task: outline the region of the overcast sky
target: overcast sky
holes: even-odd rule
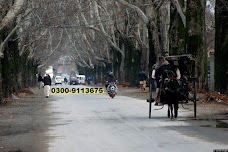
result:
[[[214,9],[215,5],[215,0],[207,0],[207,6],[209,6],[212,13],[214,14],[215,13]]]

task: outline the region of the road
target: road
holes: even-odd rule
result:
[[[51,126],[46,133],[47,136],[53,137],[48,144],[48,151],[51,152],[128,152],[149,152],[153,151],[160,152],[191,152],[195,151],[206,152],[211,152],[215,149],[228,149],[228,139],[227,130],[219,128],[202,127],[202,123],[205,127],[208,123],[215,123],[213,122],[203,121],[199,124],[193,120],[189,123],[186,112],[184,110],[180,110],[179,118],[175,120],[166,119],[166,106],[164,109],[157,111],[153,110],[152,119],[148,119],[148,104],[144,101],[141,100],[117,95],[113,100],[106,94],[77,94],[69,93],[67,94],[52,94],[49,99],[49,110],[53,115],[50,122]],[[76,87],[84,88],[87,86],[61,86],[69,88]],[[60,85],[55,87],[61,87]]]

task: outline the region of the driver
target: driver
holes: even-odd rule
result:
[[[117,81],[117,80],[113,74],[114,73],[110,71],[106,74],[108,74],[106,78],[106,85],[105,83],[106,90],[108,90],[110,82],[111,83],[116,83]]]
[[[168,61],[166,60],[165,59],[165,58],[161,56],[160,58],[159,56],[159,60],[158,63],[155,64],[155,67],[153,71],[152,72],[152,78],[155,79],[157,85],[156,86],[156,90],[155,103],[156,107],[158,105],[162,106],[160,105],[164,105],[160,102],[160,97],[159,95],[161,80],[165,80],[163,79],[167,78],[167,72],[165,71],[170,71],[171,69],[171,67]]]

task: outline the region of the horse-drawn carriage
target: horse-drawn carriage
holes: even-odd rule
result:
[[[161,78],[160,82],[160,86],[159,93],[160,101],[163,105],[160,109],[164,107],[164,103],[165,104],[168,104],[168,117],[173,117],[173,108],[175,117],[177,117],[178,111],[178,104],[186,104],[190,102],[188,101],[192,101],[194,104],[194,115],[196,118],[196,98],[195,77],[195,61],[192,55],[188,54],[184,55],[180,55],[172,56],[165,57],[166,60],[180,70],[181,77],[178,81],[174,76],[174,73],[169,71],[166,71],[167,75],[168,76],[164,79]],[[155,100],[152,96],[152,81],[150,81],[150,96],[148,101],[149,103],[149,118],[151,118],[152,102],[156,101]]]

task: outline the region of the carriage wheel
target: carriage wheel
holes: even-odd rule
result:
[[[197,103],[196,98],[196,78],[194,81],[194,117],[196,117],[196,101]]]
[[[152,80],[150,78],[149,92],[150,90],[149,103],[149,118],[151,118],[151,114],[152,104]]]

